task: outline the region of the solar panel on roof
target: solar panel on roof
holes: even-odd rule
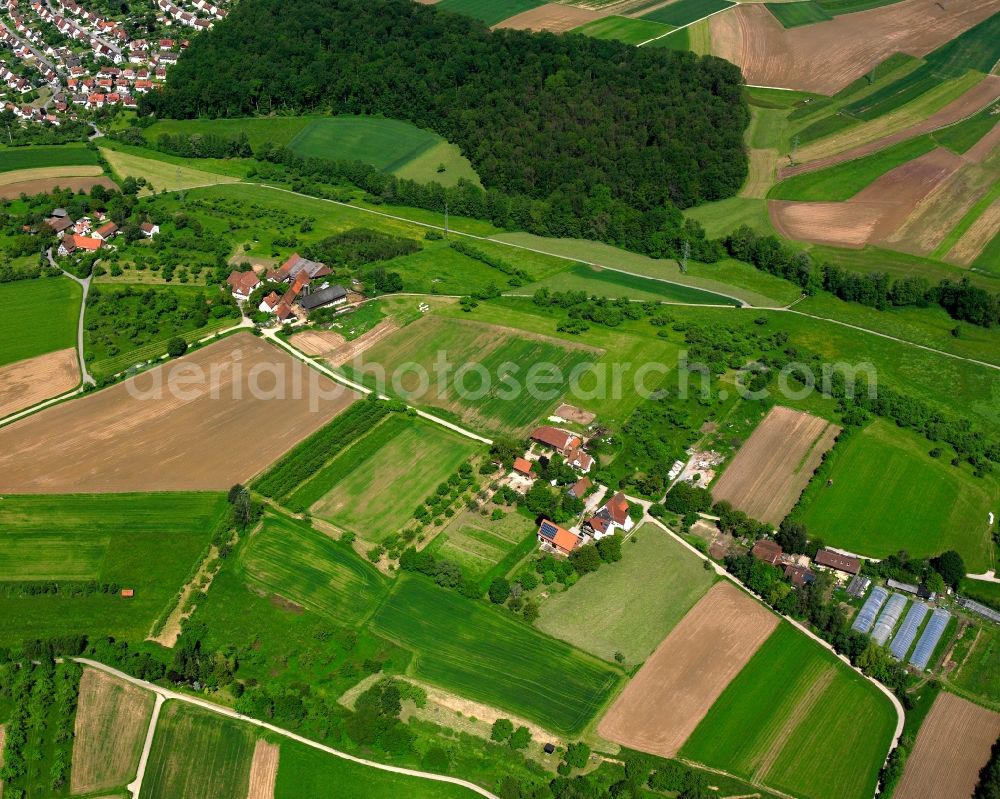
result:
[[[929,610],[928,606],[922,602],[915,602],[910,608],[890,646],[891,653],[897,659],[901,659],[905,656],[914,640],[918,630]]]
[[[543,521],[539,533],[548,539],[553,539],[557,533],[558,529],[555,525],[547,521]]]
[[[920,669],[925,669],[945,629],[950,618],[950,613],[941,609],[936,609],[924,630],[909,660],[910,664]]]
[[[876,587],[872,591],[868,598],[862,607],[852,625],[852,629],[862,633],[868,633],[872,626],[878,613],[888,596],[888,591],[881,587]]]

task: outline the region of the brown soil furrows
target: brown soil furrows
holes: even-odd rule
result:
[[[968,229],[951,249],[947,256],[948,260],[964,265],[971,265],[985,247],[997,234],[1000,229],[1000,199],[996,199]]]
[[[935,180],[933,175],[927,174],[924,179],[928,189],[901,225],[885,239],[896,249],[919,254],[929,255],[981,197],[985,195],[996,180],[997,172],[987,166],[976,164],[965,164],[959,156],[952,156],[952,162],[956,167]]]
[[[786,167],[781,170],[780,178],[784,179],[800,173],[815,171],[877,152],[895,144],[950,125],[971,116],[1000,98],[1000,76],[988,76],[982,81],[936,113],[919,122],[899,131],[833,154],[817,157],[792,167]],[[823,139],[816,148],[809,148],[818,153],[822,152]],[[810,154],[804,150],[798,155],[802,158],[811,158]],[[849,136],[837,141],[850,141]]]
[[[500,22],[494,28],[505,28],[536,31],[547,31],[557,33],[565,32],[597,19],[607,16],[608,11],[599,11],[555,3],[547,4],[525,11]]]
[[[73,401],[54,406],[0,430],[0,492],[38,493],[221,490],[245,481],[325,424],[359,396],[267,343],[247,334],[236,334],[115,386]]]
[[[256,741],[251,768],[247,799],[273,799],[279,761],[280,749],[278,745],[261,740]]]
[[[817,202],[769,201],[769,213],[773,224],[784,237],[794,239],[849,248],[860,248],[870,243],[888,240],[906,222],[920,203],[931,194],[962,166],[963,158],[943,148],[938,148],[883,175],[853,197],[844,202]]]
[[[71,390],[80,382],[76,348],[68,348],[10,364],[0,367],[0,418],[4,417]]]
[[[865,11],[838,16],[828,21],[787,29],[762,5],[743,4],[710,18],[713,53],[739,65],[748,84],[782,87],[831,95],[868,72],[894,52],[923,56],[1000,10],[1000,0],[951,0],[944,9],[937,0],[903,0],[897,3]]]
[[[345,342],[344,336],[339,333],[331,331],[308,331],[296,332],[289,342],[306,355],[315,356],[325,356],[334,351]]]
[[[657,648],[599,723],[597,732],[607,740],[663,757],[673,757],[705,716],[723,691],[778,625],[778,618],[762,605],[728,582],[723,581],[716,584],[685,616]]]
[[[135,778],[141,746],[145,738],[154,700],[152,693],[98,670],[88,668],[84,670],[80,683],[79,702],[75,721],[71,776],[71,792],[75,794],[88,793],[124,784]]]
[[[897,799],[968,799],[972,794],[978,780],[979,771],[989,759],[991,747],[1000,735],[1000,714],[987,710],[949,693],[942,692],[935,701],[931,711],[920,728],[914,748],[907,759],[904,773],[893,795]]]
[[[339,367],[352,361],[400,328],[398,321],[394,319],[388,319],[381,322],[373,328],[352,341],[348,342],[343,342],[331,351],[326,354],[326,358],[332,366]]]
[[[779,406],[772,409],[737,453],[734,459],[711,489],[714,501],[725,500],[755,519],[777,525],[790,511],[821,460],[823,454],[831,445],[840,429],[825,420],[805,413]]]

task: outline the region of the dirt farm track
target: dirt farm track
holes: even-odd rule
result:
[[[895,52],[923,56],[1000,10],[1000,0],[952,0],[945,4],[932,0],[903,0],[891,5],[836,17],[828,21],[787,29],[761,4],[741,4],[724,13],[713,16],[710,21],[712,52],[740,66],[748,84],[781,87],[824,94],[833,94],[863,75]]]
[[[685,616],[656,649],[598,725],[598,732],[602,737],[628,747],[669,758],[675,755],[725,689],[777,626],[779,618],[738,588],[723,580],[716,584]]]
[[[895,799],[924,799],[931,796],[937,799],[968,799],[972,794],[978,780],[979,771],[989,759],[991,747],[1000,734],[1000,715],[971,703],[954,695],[942,692],[938,697],[919,731],[914,749],[908,757],[903,776],[893,795]]]
[[[0,430],[0,493],[66,493],[195,490],[222,490],[251,477],[348,406],[358,396],[281,351],[249,334],[238,334],[105,390],[49,408]]]

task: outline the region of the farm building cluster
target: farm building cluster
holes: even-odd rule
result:
[[[275,288],[262,298],[257,308],[260,312],[273,315],[280,324],[293,323],[319,308],[334,307],[348,303],[348,291],[342,287],[324,280],[333,273],[325,264],[307,259],[295,253],[277,268],[267,271],[264,281],[254,270],[243,271],[233,270],[226,281],[233,297],[240,303],[245,303],[256,290],[267,284],[285,287],[282,294]]]
[[[74,220],[64,208],[55,208],[45,220],[45,225],[54,231],[60,242],[57,251],[59,256],[64,257],[98,251],[110,245],[113,239],[121,233],[120,227],[102,212],[97,212],[94,217],[84,216]],[[159,226],[150,222],[143,222],[139,227],[141,234],[145,238],[152,239],[159,231]]]
[[[584,504],[584,510],[577,524],[566,528],[548,519],[542,519],[537,535],[540,548],[545,551],[565,556],[584,544],[620,532],[624,535],[634,528],[629,502],[621,491],[616,493],[600,505],[601,492],[590,493],[596,486],[587,475],[594,466],[594,458],[585,451],[586,440],[579,434],[548,425],[535,428],[530,435],[531,445],[524,455],[515,459],[509,479],[511,485],[522,492],[527,491],[538,477],[536,467],[543,459],[548,460],[557,456],[578,474],[578,479],[564,488],[567,494],[581,501],[590,495],[592,499]]]
[[[58,126],[63,116],[76,120],[75,109],[92,110],[115,105],[135,109],[138,97],[165,80],[167,70],[189,44],[187,37],[136,38],[128,31],[149,30],[145,13],[136,8],[113,19],[71,0],[36,1],[6,0],[0,8],[0,53],[0,98],[3,108],[25,122],[38,122]],[[193,33],[208,28],[226,15],[228,1],[218,0],[219,5],[203,0],[156,0],[156,31],[164,34],[179,26]]]

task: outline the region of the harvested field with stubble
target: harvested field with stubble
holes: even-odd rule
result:
[[[967,266],[971,265],[994,237],[1000,230],[1000,199],[996,199],[968,229],[951,249],[948,254],[948,260]]]
[[[725,500],[755,519],[776,525],[788,514],[818,466],[824,453],[831,448],[841,428],[815,416],[780,406],[772,409],[737,453],[734,459],[711,489],[714,501]]]
[[[563,33],[590,22],[603,17],[606,13],[583,8],[555,3],[546,4],[520,13],[505,20],[495,26],[497,28],[507,28],[520,30],[545,31],[556,33]]]
[[[978,780],[979,771],[989,759],[991,747],[1000,735],[1000,714],[987,710],[946,692],[942,692],[935,701],[930,713],[921,726],[914,749],[908,757],[904,773],[893,795],[897,799],[921,799],[932,796],[936,799],[968,799],[972,794]]]
[[[779,618],[737,587],[723,581],[715,585],[685,616],[657,648],[599,723],[598,732],[602,737],[625,746],[669,758],[675,755],[731,681],[742,669],[777,626]]]
[[[954,0],[946,4],[946,10],[935,0],[903,0],[897,3],[866,11],[838,16],[828,21],[787,29],[761,4],[744,4],[710,18],[713,53],[740,66],[748,84],[788,88],[830,95],[835,93],[863,75],[894,53],[901,52],[916,56],[923,56],[1000,10],[1000,0]]]
[[[945,184],[963,165],[963,157],[943,148],[937,148],[888,172],[848,200],[841,202],[818,202],[768,201],[770,220],[780,235],[790,239],[857,249],[871,243],[890,241],[924,200],[939,187]]]
[[[145,739],[154,701],[154,694],[99,670],[85,669],[81,678],[78,707],[75,722],[70,786],[73,794],[91,793],[112,788],[128,783],[135,777],[142,745]]]
[[[334,367],[338,367],[348,364],[400,328],[399,320],[389,318],[384,320],[371,329],[351,341],[346,340],[344,336],[333,331],[305,331],[294,336],[291,342],[305,354],[321,357]]]
[[[0,430],[0,493],[32,493],[223,490],[237,482],[244,482],[347,407],[358,396],[272,346],[250,335],[235,335],[105,390],[47,409]]]
[[[0,367],[0,419],[48,399],[69,391],[79,383],[79,370],[76,350],[72,348],[53,352]]]
[[[0,186],[34,180],[53,179],[71,177],[94,177],[103,175],[103,169],[97,165],[81,165],[71,166],[54,166],[22,169],[0,172]]]
[[[250,772],[250,778],[247,799],[273,799],[278,770],[280,750],[279,746],[259,739],[255,746]]]

